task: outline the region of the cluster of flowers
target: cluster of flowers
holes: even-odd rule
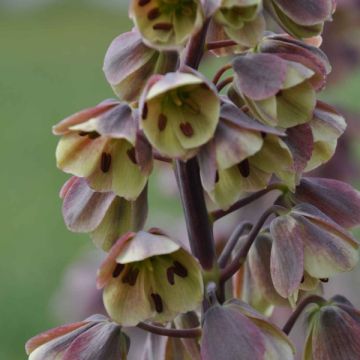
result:
[[[302,176],[328,161],[335,152],[337,140],[346,128],[345,120],[335,109],[317,99],[317,93],[324,87],[331,68],[325,55],[319,48],[324,22],[330,19],[335,7],[334,0],[131,0],[130,15],[135,25],[133,30],[116,38],[109,47],[104,64],[105,76],[120,100],[108,100],[70,116],[54,127],[54,134],[61,136],[56,152],[57,166],[72,176],[61,189],[65,224],[72,231],[90,233],[95,245],[108,253],[98,272],[97,285],[103,289],[104,304],[110,319],[97,316],[49,331],[30,340],[27,344],[28,359],[125,359],[130,343],[123,328],[136,326],[162,335],[191,338],[183,351],[193,359],[294,359],[294,348],[286,334],[265,318],[275,305],[294,307],[309,294],[319,293],[324,283],[335,274],[352,270],[358,262],[359,245],[347,229],[360,224],[360,194],[350,186],[340,181]],[[353,359],[359,355],[360,315],[347,300],[339,297],[326,301],[318,296],[309,318],[309,332],[304,359]],[[158,228],[144,229],[147,216],[147,184],[155,160],[178,164],[195,164],[193,176],[187,184],[181,171],[176,172],[184,207],[192,252]],[[274,189],[280,192],[276,204],[266,211],[258,223],[243,227],[229,241],[219,257],[202,262],[201,246],[215,246],[207,237],[215,220]],[[186,185],[198,193],[195,203],[205,201],[212,212],[195,215],[209,225],[199,243],[186,194]],[[211,82],[196,69],[204,52],[216,56],[232,55],[231,63],[221,68]],[[225,284],[244,264],[252,293],[246,293],[247,303],[240,299],[234,299]],[[177,315],[192,316],[199,315],[199,328],[184,329],[178,326]],[[288,34],[266,32],[265,14],[277,22]],[[232,71],[232,76],[220,82],[225,71]],[[168,355],[176,349],[169,342]],[[336,335],[330,328],[336,323]]]

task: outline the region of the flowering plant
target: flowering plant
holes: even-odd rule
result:
[[[324,23],[330,19],[335,9],[334,0],[131,0],[130,13],[135,28],[112,41],[105,57],[104,72],[118,99],[104,101],[68,117],[53,127],[53,132],[60,137],[56,152],[57,167],[72,176],[61,189],[64,221],[70,231],[90,233],[96,246],[108,254],[98,270],[97,285],[103,292],[103,301],[109,317],[95,315],[83,321],[53,329],[28,341],[26,348],[30,360],[55,359],[126,359],[130,346],[139,345],[127,332],[135,326],[152,334],[152,352],[160,359],[246,360],[251,359],[294,359],[294,346],[287,336],[301,311],[312,303],[304,359],[350,359],[360,352],[359,312],[343,297],[335,297],[327,302],[321,295],[324,284],[335,274],[352,270],[359,260],[359,244],[348,230],[360,224],[360,193],[342,181],[310,177],[307,173],[328,161],[335,152],[337,141],[346,128],[345,120],[333,107],[317,99],[331,70],[327,57],[319,47]],[[157,162],[163,162],[174,169],[185,217],[190,248],[180,239],[157,228],[146,229],[148,207],[147,184]],[[217,246],[213,230],[213,223],[270,193],[274,195],[255,221],[248,222],[241,219],[226,242]],[[198,70],[204,55],[219,57],[224,64],[210,81]],[[282,330],[270,322],[269,316],[276,305],[291,307],[294,311]],[[286,33],[265,31],[272,18]],[[221,80],[227,70],[232,75]],[[165,346],[165,353],[155,348]]]

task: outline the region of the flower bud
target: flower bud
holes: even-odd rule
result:
[[[201,1],[195,0],[131,0],[130,7],[130,15],[146,44],[156,49],[175,49],[180,47],[195,33],[199,30],[203,23],[204,19],[204,13]]]
[[[305,290],[312,289],[316,286],[316,280],[325,280],[338,273],[352,270],[356,266],[359,256],[359,246],[353,236],[315,207],[308,204],[300,204],[293,208],[288,214],[280,216],[273,220],[270,225],[270,231],[273,238],[273,244],[271,252],[271,274],[274,286],[278,293],[285,298],[291,298],[295,303],[298,290],[305,286]]]
[[[100,360],[113,360],[126,359],[130,344],[128,338],[121,330],[119,325],[109,321],[105,316],[99,315],[94,315],[80,322],[64,325],[47,331],[29,340],[26,344],[26,351],[29,356],[29,360],[43,360],[56,359],[71,360],[76,359],[91,360],[95,359]]]
[[[160,52],[154,49],[148,47],[144,44],[140,35],[136,30],[122,34],[114,39],[107,51],[105,57],[103,69],[107,80],[109,82],[117,96],[122,100],[129,102],[138,101],[141,93],[144,88],[147,81],[154,73],[162,74],[172,70],[175,67],[178,60],[178,54],[175,52]]]
[[[97,283],[100,288],[104,287],[103,300],[108,314],[116,321],[125,326],[133,326],[142,321],[149,320],[161,322],[169,321],[180,313],[193,310],[201,303],[203,294],[203,285],[200,267],[195,259],[175,242],[155,229],[148,232],[141,231],[137,233],[127,233],[117,241],[110,251],[108,256],[99,269]]]
[[[274,325],[267,321],[265,317],[258,313],[245,303],[238,300],[230,300],[222,306],[216,304],[204,314],[203,335],[201,341],[201,354],[203,360],[217,360],[221,359],[236,360],[240,358],[245,360],[285,359],[289,360],[294,359],[294,347],[284,333]]]
[[[63,171],[86,179],[90,187],[98,191],[112,191],[117,195],[128,200],[133,200],[137,198],[144,188],[147,182],[148,173],[151,169],[151,151],[146,151],[146,165],[140,162],[138,128],[136,115],[127,104],[107,101],[100,104],[96,107],[84,110],[67,118],[56,125],[53,129],[54,134],[62,136],[58,144],[56,151],[57,166]]]
[[[75,232],[81,232],[90,233],[95,245],[107,252],[116,240],[123,234],[129,231],[134,231],[141,230],[145,223],[147,216],[147,190],[143,191],[135,201],[128,201],[115,195],[113,192],[97,192],[91,189],[87,184],[85,179],[73,177],[69,180],[70,184],[64,186],[68,189],[62,193],[63,201],[62,211],[64,220],[68,229]]]
[[[297,62],[286,60],[278,56],[271,54],[247,54],[236,57],[233,63],[233,67],[235,74],[234,89],[241,96],[255,118],[269,125],[287,128],[306,123],[311,120],[316,101],[315,91],[310,81],[315,74],[313,70]]]
[[[290,34],[299,38],[309,38],[321,34],[325,21],[331,20],[331,17],[335,9],[335,0],[330,0],[265,0],[265,4],[272,15],[279,24],[282,27]]]
[[[358,359],[360,352],[360,313],[347,299],[342,296],[334,296],[327,304],[320,306],[313,306],[312,310],[309,314],[308,319],[308,332],[305,346],[303,360],[333,360]]]
[[[175,73],[169,73],[163,76],[156,76],[149,80],[148,86],[142,97],[141,106],[141,127],[150,143],[163,155],[175,158],[187,159],[195,155],[199,147],[209,141],[212,137],[214,133],[219,119],[220,101],[215,90],[212,85],[205,80],[194,74],[177,72]]]

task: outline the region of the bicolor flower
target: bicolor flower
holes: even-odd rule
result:
[[[312,120],[309,123],[313,135],[314,143],[314,147],[311,158],[307,164],[306,171],[310,171],[325,163],[331,159],[336,150],[338,139],[344,132],[346,128],[346,123],[344,118],[332,107],[324,102],[318,101],[314,111]]]
[[[105,307],[112,319],[125,326],[133,326],[142,321],[148,320],[162,322],[171,320],[178,314],[196,309],[202,300],[203,292],[203,282],[200,267],[195,259],[175,242],[156,229],[152,229],[148,232],[128,233],[121,237],[112,248],[99,270],[97,283],[99,288],[104,288],[103,297]]]
[[[141,106],[141,121],[140,125],[149,141],[161,154],[174,158],[187,159],[195,155],[199,147],[209,141],[212,137],[215,131],[219,118],[220,102],[216,90],[209,82],[193,73],[176,72],[174,73],[169,73],[163,76],[155,76],[149,80],[147,88],[142,97]]]
[[[224,102],[221,108],[220,121],[213,140],[200,150],[199,157],[200,171],[203,186],[213,202],[222,208],[230,207],[243,193],[262,189],[266,187],[274,173],[279,177],[293,183],[294,177],[292,153],[289,148],[281,138],[283,132],[260,123],[248,116],[242,111],[232,104]]]
[[[247,304],[238,300],[230,300],[222,306],[217,304],[211,307],[204,315],[203,333],[201,341],[201,354],[203,360],[217,360],[221,359],[236,360],[240,359],[245,360],[285,359],[289,360],[294,359],[294,348],[287,336],[278,328],[272,324],[263,316],[254,310]]]
[[[311,82],[311,78],[315,75],[314,71],[301,63],[284,59],[276,55],[260,53],[249,54],[238,56],[233,60],[233,67],[235,74],[234,89],[243,100],[248,107],[255,118],[269,125],[287,128],[308,122],[312,119],[312,117],[316,102],[315,90]]]
[[[107,80],[112,87],[117,96],[123,101],[132,102],[138,101],[148,79],[155,73],[160,74],[170,71],[176,66],[178,59],[178,55],[175,51],[160,52],[145,45],[138,31],[134,30],[123,34],[114,39],[107,51],[105,57],[103,69]]]
[[[147,203],[147,190],[143,191],[135,201],[129,201],[117,196],[112,192],[98,192],[91,189],[84,178],[72,177],[63,187],[61,194],[63,201],[62,212],[65,223],[68,229],[74,232],[86,233],[90,233],[95,245],[103,250],[108,251],[116,240],[123,234],[129,231],[137,231],[142,229],[146,221],[148,208]]]
[[[204,19],[204,13],[201,1],[197,0],[132,0],[130,4],[130,15],[146,44],[156,49],[175,49],[183,46],[190,37],[199,30],[203,23]]]
[[[325,22],[331,20],[331,17],[335,9],[335,0],[329,0],[265,0],[265,5],[279,25],[290,34],[296,37],[303,38],[309,38],[321,34]]]
[[[261,13],[262,7],[262,2],[259,0],[223,0],[214,15],[210,30],[211,41],[229,38],[235,41],[240,45],[246,48],[253,47],[259,42],[265,29],[265,22]]]
[[[305,285],[315,285],[317,280],[326,281],[335,274],[352,270],[358,262],[359,256],[359,245],[352,235],[315,207],[309,204],[300,204],[293,208],[288,214],[280,216],[273,220],[270,225],[270,230],[273,240],[271,252],[271,275],[275,289],[283,297],[296,302],[298,291]]]
[[[136,115],[127,104],[111,101],[105,101],[92,108],[81,111],[63,120],[53,128],[54,134],[61,135],[56,151],[57,166],[65,172],[80,177],[86,178],[89,186],[95,190],[103,192],[112,191],[117,195],[128,200],[135,200],[144,189],[152,164],[152,154],[150,146],[144,148],[144,140],[138,136],[138,127]]]
[[[321,305],[313,305],[308,315],[308,331],[303,356],[303,360],[333,360],[358,359],[360,352],[360,311],[353,306],[344,296],[336,295],[325,304]]]
[[[120,326],[112,322],[104,316],[100,315],[93,315],[83,321],[65,325],[49,330],[30,339],[26,344],[26,351],[29,356],[28,360],[45,360],[54,359],[71,360],[75,359],[90,360],[96,359],[99,360],[125,360],[130,346],[129,339],[122,331]]]
[[[355,189],[350,185],[344,182],[338,180],[313,177],[303,177],[296,189],[295,193],[292,197],[295,202],[305,202],[317,207],[321,211],[337,223],[346,228],[351,228],[360,225],[360,192]]]

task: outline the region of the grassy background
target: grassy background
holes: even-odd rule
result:
[[[65,116],[114,95],[103,77],[101,69],[103,57],[107,47],[114,37],[131,26],[125,11],[116,12],[83,5],[73,6],[70,1],[63,4],[26,12],[8,12],[0,8],[1,53],[0,60],[0,154],[1,166],[0,187],[1,191],[0,210],[0,317],[2,325],[0,329],[0,359],[16,360],[25,358],[23,346],[26,339],[42,330],[55,325],[54,319],[49,310],[48,303],[61,278],[64,268],[75,259],[84,248],[92,246],[87,237],[73,234],[66,230],[61,217],[58,190],[67,177],[55,168],[54,153],[57,139],[51,135],[51,126]],[[339,92],[341,103],[360,109],[358,97],[360,74],[341,88],[331,92],[329,96],[334,99]],[[170,209],[171,205],[160,198],[152,206],[160,210]]]

